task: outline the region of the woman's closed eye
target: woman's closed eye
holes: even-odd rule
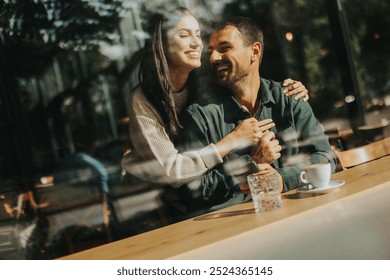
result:
[[[189,34],[187,33],[183,33],[179,34],[180,39],[181,38],[185,38],[189,37]]]

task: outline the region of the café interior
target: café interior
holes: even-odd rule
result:
[[[349,0],[221,0],[217,1],[165,0],[70,1],[66,4],[42,0],[22,2],[9,0],[0,2],[0,259],[16,260],[87,259],[390,259],[390,208],[386,198],[390,197],[390,28],[390,3],[380,0],[365,1]],[[138,64],[141,50],[148,35],[146,31],[148,17],[155,10],[176,6],[186,7],[197,16],[203,29],[203,39],[206,45],[213,20],[231,16],[248,16],[258,21],[263,27],[265,42],[261,76],[277,81],[290,77],[303,83],[309,91],[309,103],[321,124],[338,159],[338,166],[331,180],[342,180],[345,184],[329,192],[308,194],[294,190],[282,194],[283,208],[255,214],[252,201],[174,223],[165,208],[160,189],[152,184],[123,184],[122,156],[131,149],[128,125],[128,100],[130,91],[138,84]],[[81,141],[108,175],[106,184],[102,186],[91,181],[92,171],[81,167],[73,157]]]

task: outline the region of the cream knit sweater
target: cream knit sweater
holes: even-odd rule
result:
[[[172,142],[169,138],[163,125],[161,117],[149,101],[145,97],[140,86],[130,94],[129,122],[130,140],[131,138],[133,148],[132,152],[124,156],[122,160],[122,168],[137,177],[147,181],[158,183],[169,184],[174,187],[178,187],[194,180],[216,165],[223,162],[214,144],[211,144],[199,150],[179,153]],[[184,91],[174,96],[177,109],[179,112],[185,103],[189,91],[185,89]]]

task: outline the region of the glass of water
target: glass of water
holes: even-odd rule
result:
[[[281,191],[279,185],[279,174],[275,171],[264,173],[260,172],[248,175],[247,177],[250,190],[256,213],[267,211],[278,208],[282,207]]]

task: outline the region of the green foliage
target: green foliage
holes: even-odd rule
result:
[[[358,67],[361,71],[359,71],[359,79],[366,94],[367,100],[371,97],[382,97],[390,93],[390,88],[388,88],[388,83],[390,75],[390,28],[390,5],[388,1],[372,0],[367,3],[355,0],[349,0],[344,2],[344,7],[347,14],[351,37],[353,44],[354,51],[356,55]]]
[[[33,72],[41,72],[50,59],[57,53],[64,50],[92,50],[97,49],[102,41],[110,44],[119,42],[120,38],[117,34],[117,27],[120,20],[120,13],[123,9],[121,0],[77,0],[67,1],[45,0],[11,0],[0,2],[0,38],[8,57],[13,60],[13,64],[24,65],[23,69],[14,69],[16,74],[23,76],[27,76]]]
[[[292,31],[299,32],[303,39],[302,47],[304,52],[306,76],[306,85],[310,90],[312,97],[310,101],[319,117],[323,118],[336,116],[344,111],[339,109],[344,100],[338,64],[334,46],[333,36],[330,29],[327,10],[325,3],[330,0],[319,1],[315,0],[279,0],[280,22],[286,31]],[[389,83],[390,71],[390,5],[388,1],[376,0],[369,1],[351,0],[343,0],[342,2],[346,16],[354,58],[362,100],[366,103],[370,103],[373,98],[380,98],[390,93]],[[303,77],[294,77],[301,80]]]

